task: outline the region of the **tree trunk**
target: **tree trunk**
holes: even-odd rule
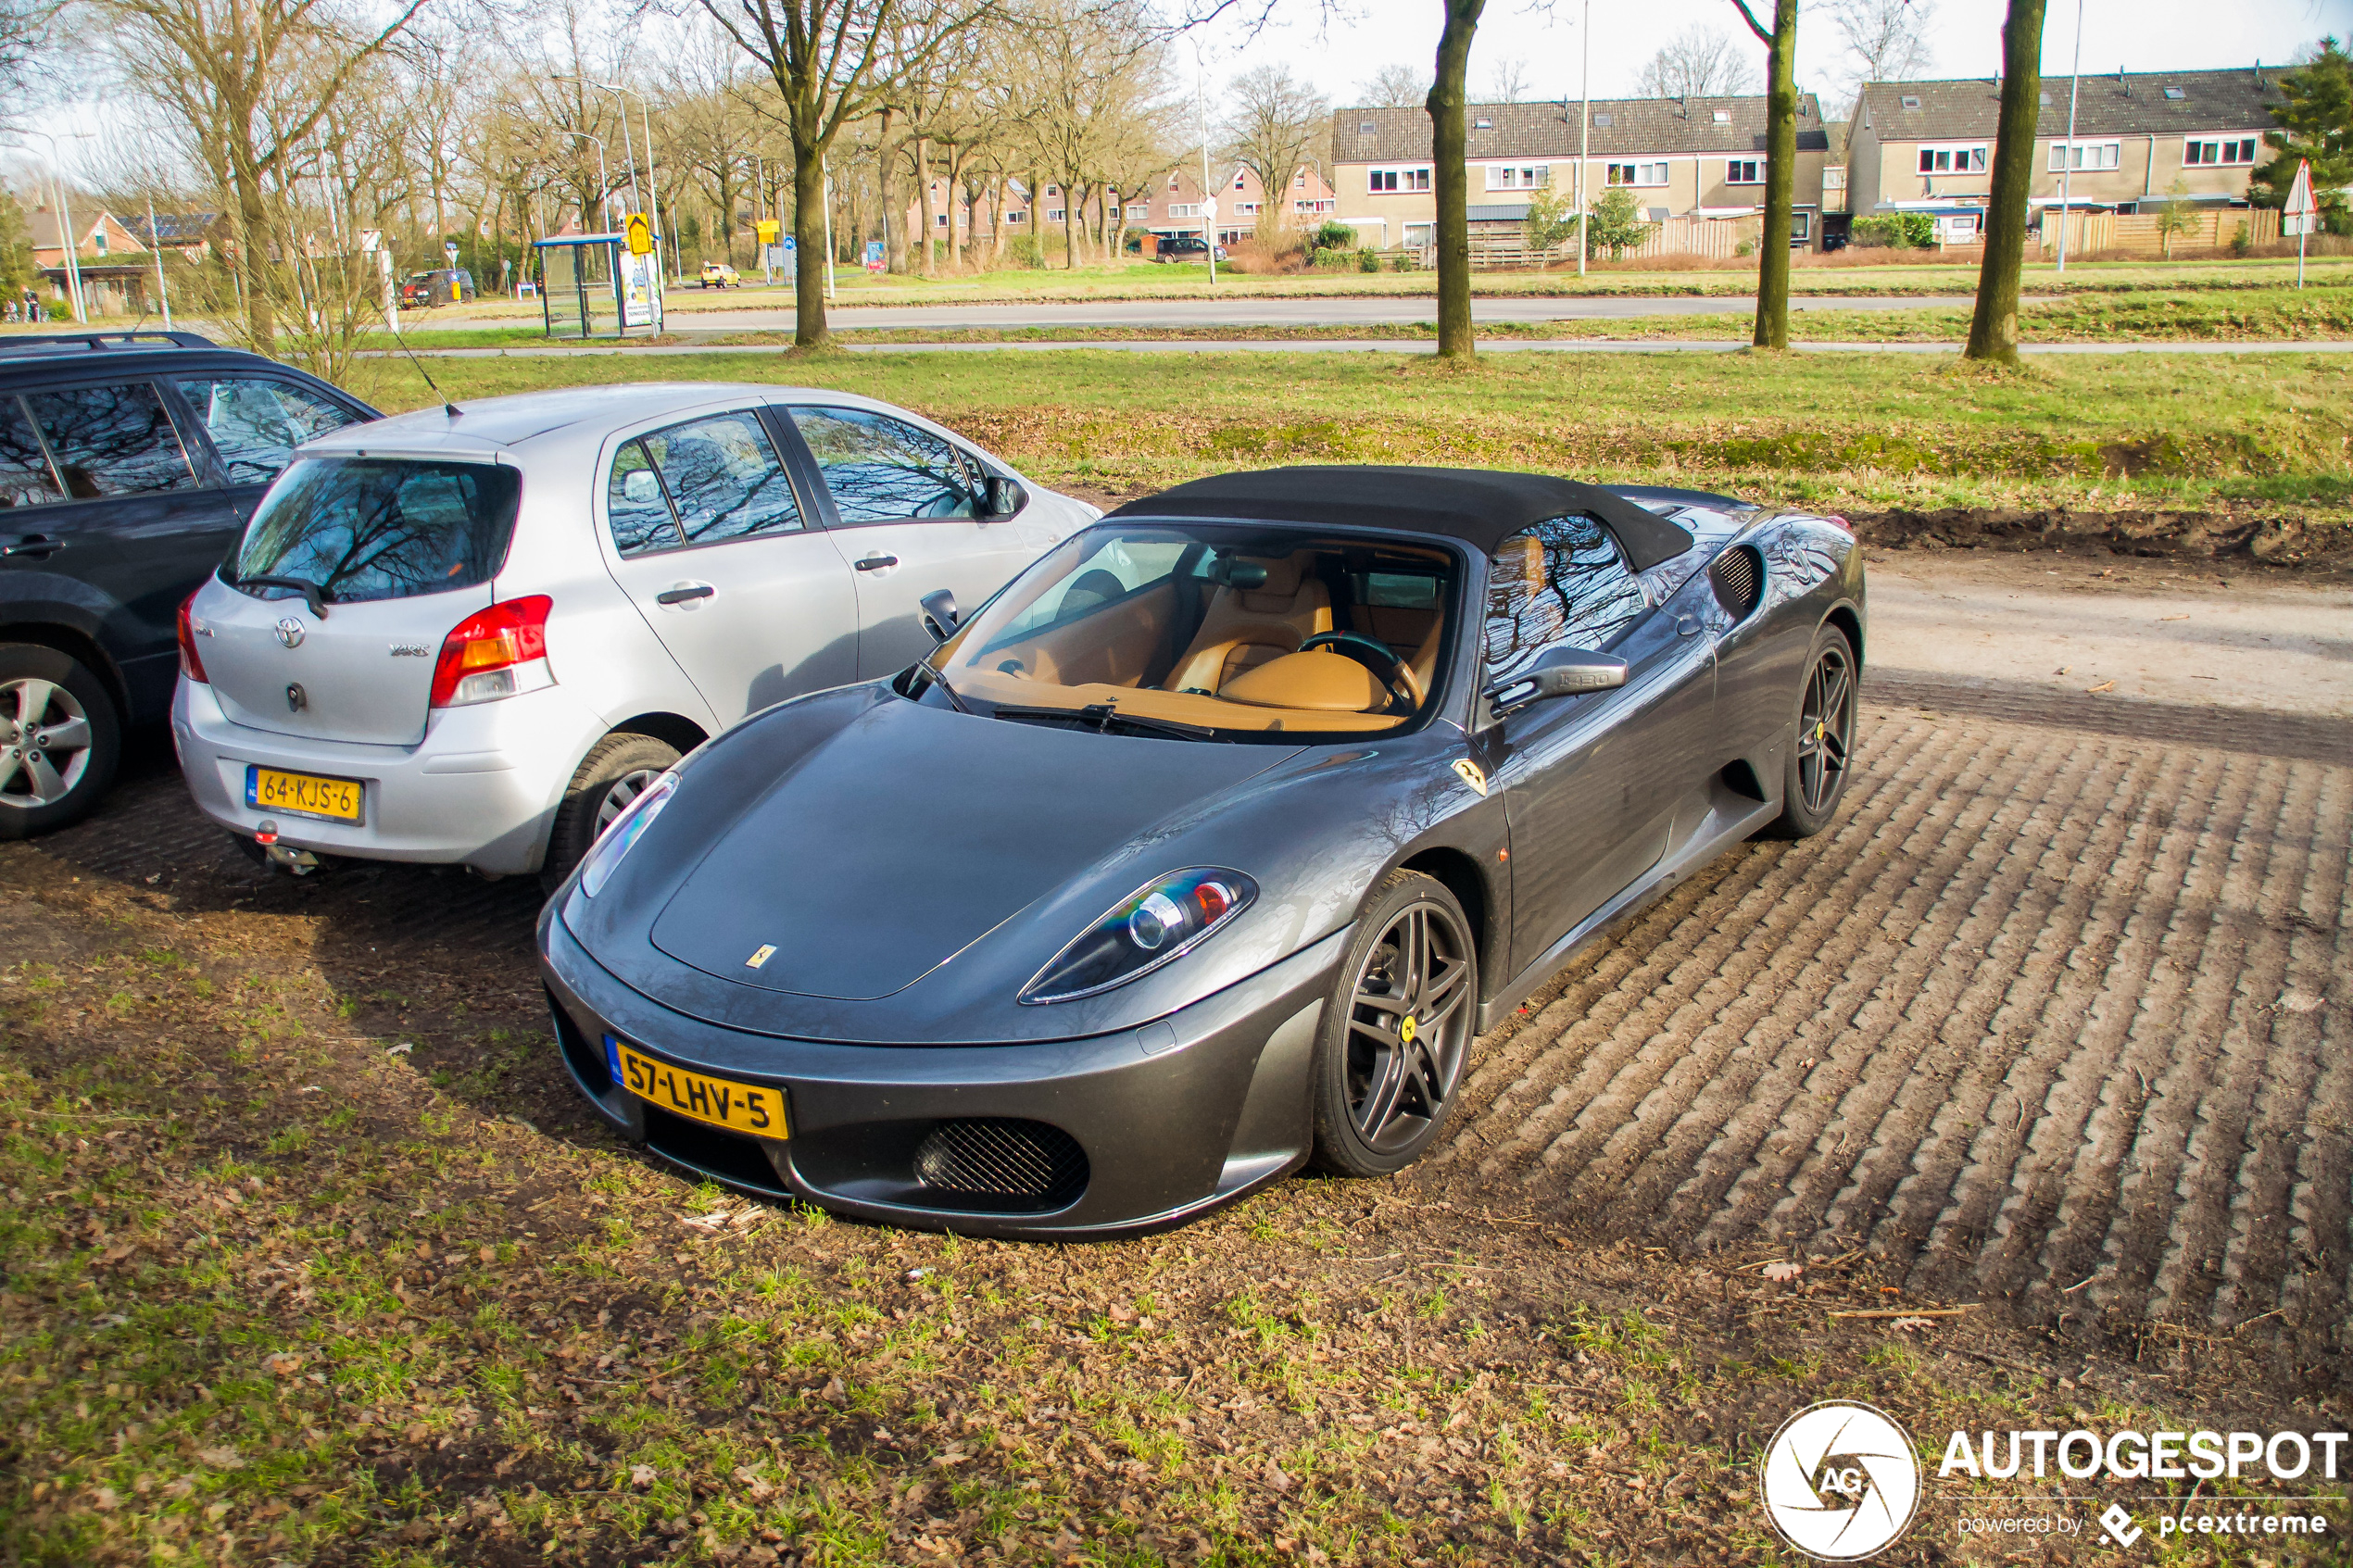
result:
[[[824,294],[826,206],[820,148],[806,144],[799,126],[794,126],[795,168],[794,172],[795,209],[794,213],[796,308],[795,346],[807,349],[829,345]]]
[[[2019,297],[2039,108],[2041,48],[2046,0],[2010,0],[2004,30],[2004,72],[1983,240],[1983,256],[1970,331],[1963,358],[2017,365]]]
[[[880,114],[877,179],[880,194],[882,237],[884,242],[886,270],[902,274],[906,269],[906,243],[904,205],[899,194],[897,160],[900,150],[890,135],[893,110],[887,108]]]
[[[920,232],[918,239],[922,248],[922,274],[928,278],[937,277],[937,262],[935,243],[936,213],[931,164],[931,145],[929,136],[919,134],[915,140],[916,178],[919,191]]]
[[[1467,66],[1484,0],[1444,0],[1445,20],[1436,58],[1435,79],[1425,102],[1432,123],[1438,308],[1438,356],[1442,358],[1468,360],[1475,355],[1468,261],[1466,81]]]
[[[1752,341],[1754,347],[1787,349],[1795,153],[1796,89],[1793,69],[1798,12],[1797,0],[1776,0],[1774,28],[1768,44],[1767,158],[1767,194],[1759,251],[1757,298]]]
[[[1005,212],[1009,182],[1003,176],[997,176],[992,182],[990,207],[992,231],[991,245],[992,261],[1002,260],[1006,236]]]
[[[230,173],[242,232],[237,270],[243,297],[251,348],[266,356],[274,352],[275,316],[268,277],[272,232],[259,169],[233,145],[229,152]]]

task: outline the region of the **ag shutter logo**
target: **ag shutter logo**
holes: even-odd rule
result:
[[[1892,1419],[1868,1404],[1833,1400],[1809,1406],[1786,1421],[1765,1450],[1759,1491],[1775,1529],[1797,1550],[1824,1561],[1853,1562],[1872,1556],[1897,1539],[1909,1524],[1919,1499],[1922,1479],[1910,1439]]]

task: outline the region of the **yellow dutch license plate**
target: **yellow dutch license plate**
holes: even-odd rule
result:
[[[782,1092],[773,1087],[744,1085],[685,1070],[643,1056],[617,1041],[613,1044],[622,1069],[623,1086],[640,1098],[674,1113],[736,1132],[766,1138],[785,1139],[788,1135]]]
[[[248,771],[246,796],[248,805],[256,809],[354,822],[361,821],[363,790],[360,782],[297,773],[250,765]]]

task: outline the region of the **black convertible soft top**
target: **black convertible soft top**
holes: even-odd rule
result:
[[[1694,542],[1685,529],[1606,489],[1551,476],[1521,472],[1412,466],[1336,465],[1288,467],[1210,476],[1129,502],[1108,515],[1119,518],[1180,517],[1245,519],[1335,526],[1371,526],[1449,536],[1488,555],[1512,534],[1542,521],[1571,513],[1589,515],[1611,532],[1635,571],[1684,553]]]

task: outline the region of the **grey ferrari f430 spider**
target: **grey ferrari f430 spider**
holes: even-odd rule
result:
[[[600,1115],[666,1159],[734,1185],[891,1223],[1029,1237],[1102,1237],[1180,1223],[1313,1163],[1355,1177],[1397,1172],[1431,1148],[1459,1099],[1474,1042],[1590,940],[1748,837],[1810,835],[1830,822],[1849,775],[1865,628],[1863,559],[1843,522],[1684,491],[1598,487],[1535,474],[1339,466],[1214,476],[1130,503],[1064,541],[963,617],[945,594],[925,601],[938,647],[900,675],[795,698],[742,721],[661,777],[612,822],[541,917],[542,966],[566,1063]]]

